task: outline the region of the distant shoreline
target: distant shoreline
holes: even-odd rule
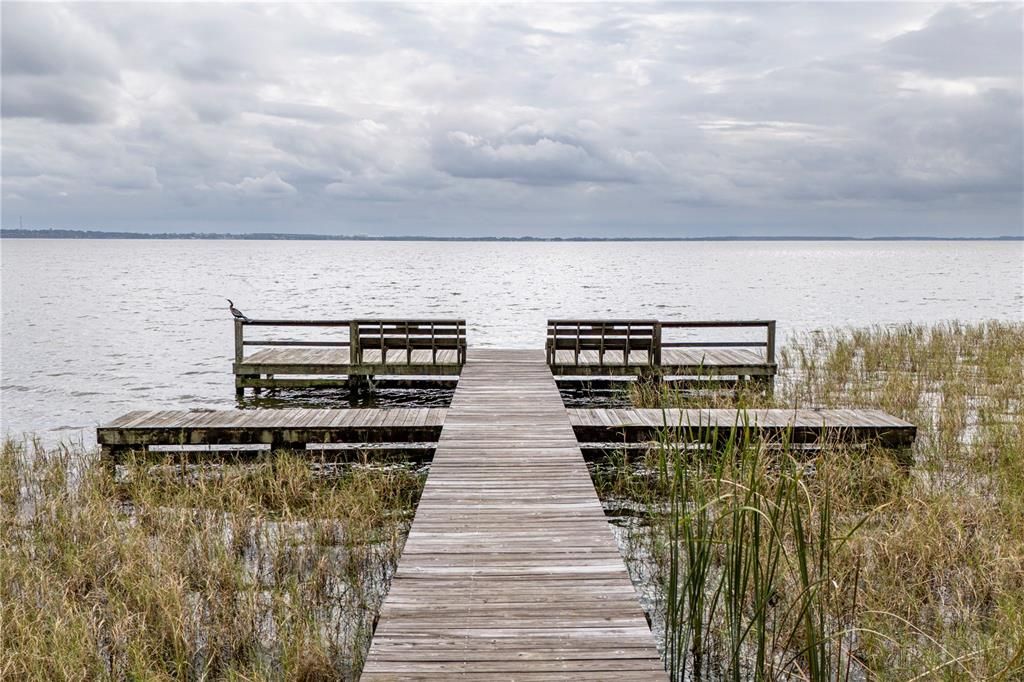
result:
[[[0,229],[0,239],[76,239],[193,240],[307,241],[383,241],[396,242],[407,241],[456,242],[684,242],[839,241],[867,242],[894,241],[1024,241],[1024,235],[1007,235],[983,237],[951,236],[884,236],[864,237],[815,235],[809,236],[770,236],[624,237],[544,237],[518,236],[440,236],[418,235],[389,236],[270,233],[157,233],[54,229]]]

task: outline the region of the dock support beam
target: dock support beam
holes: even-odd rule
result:
[[[244,335],[243,320],[239,319],[234,319],[234,360],[236,373],[239,365],[243,362],[244,356]],[[244,388],[240,382],[239,375],[235,374],[236,387],[235,392],[237,400],[244,398]]]
[[[116,466],[118,457],[118,453],[113,446],[100,444],[100,463],[102,467],[112,478],[116,476]]]
[[[371,383],[372,377],[368,375],[350,375],[348,379],[348,385],[350,396],[357,396],[365,392],[369,392],[371,388]]]

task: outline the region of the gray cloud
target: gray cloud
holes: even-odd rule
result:
[[[71,9],[54,5],[33,5],[26,3],[14,2],[4,4],[2,11],[3,24],[2,73],[5,77],[15,75],[44,76],[60,76],[66,74],[100,76],[113,81],[117,80],[119,69],[115,47],[107,36],[88,22],[80,20]]]
[[[976,7],[950,6],[944,7],[934,14],[922,28],[903,33],[888,41],[883,48],[894,65],[922,72],[953,78],[1011,77],[1020,80],[1022,71],[1022,28],[1021,5],[995,5],[978,14]]]
[[[112,100],[117,92],[107,84],[94,79],[78,77],[73,78],[75,89],[71,89],[68,83],[47,79],[17,75],[4,77],[0,108],[5,118],[38,118],[64,124],[100,123],[111,120],[115,112]]]
[[[0,59],[3,80],[1,109],[4,117],[48,119],[61,124],[97,123],[112,120],[120,80],[116,52],[108,38],[86,22],[79,21],[65,8],[57,6],[32,6],[20,3],[11,3],[2,6],[3,38]]]
[[[469,179],[482,178],[505,180],[530,185],[555,185],[586,182],[605,183],[639,182],[647,166],[658,166],[652,155],[619,148],[603,148],[600,142],[591,141],[572,133],[548,133],[531,126],[520,126],[510,131],[493,135],[480,135],[448,127],[436,134],[431,146],[433,167],[452,176]]]
[[[4,2],[2,10],[3,223],[38,226],[140,229],[472,234],[713,234],[717,233],[986,234],[1022,231],[1022,10],[1020,4],[940,5],[878,3],[564,5],[300,5],[36,4]]]

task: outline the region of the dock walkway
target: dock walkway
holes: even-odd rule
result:
[[[661,408],[648,409],[623,408],[619,409],[568,409],[568,416],[579,442],[608,441],[621,443],[657,441],[661,432],[666,432],[679,442],[724,442],[737,437],[798,444],[870,443],[891,448],[909,448],[916,438],[916,426],[879,410],[818,409],[695,409]]]
[[[447,408],[321,409],[294,408],[243,410],[163,410],[130,412],[98,428],[96,437],[104,456],[116,460],[125,453],[155,447],[187,446],[208,448],[254,446],[303,450],[310,447],[348,444],[359,447],[375,444],[430,445],[436,444],[446,422]],[[708,409],[618,409],[567,409],[567,417],[578,441],[591,450],[595,441],[619,445],[657,440],[666,431],[681,442],[725,440],[733,436],[796,443],[871,443],[894,448],[910,447],[916,436],[916,426],[878,410]]]
[[[97,439],[103,457],[115,461],[129,451],[142,451],[154,446],[227,446],[260,445],[280,449],[305,450],[309,444],[370,443],[434,443],[440,435],[446,412],[445,408],[337,409],[293,409],[218,410],[166,410],[130,412],[98,428]]]
[[[391,588],[384,602],[362,679],[451,679],[465,676],[500,679],[582,679],[651,680],[665,677],[662,662],[593,486],[543,351],[470,350],[438,443],[431,470]]]

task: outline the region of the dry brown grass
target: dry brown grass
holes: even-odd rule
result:
[[[410,514],[421,489],[423,477],[405,469],[353,468],[335,476],[319,475],[308,462],[283,453],[254,466],[207,466],[182,471],[178,466],[130,465],[116,483],[92,456],[77,449],[48,450],[7,441],[0,452],[0,679],[352,679],[360,669],[384,587],[397,561]]]
[[[629,384],[629,400],[634,406],[644,408],[659,408],[663,407],[680,408],[756,408],[769,407],[774,404],[773,398],[765,390],[763,386],[754,381],[738,382],[735,386],[712,389],[698,388],[696,383],[636,381]]]
[[[755,612],[756,590],[740,598],[743,624],[767,632],[764,659],[777,662],[792,659],[789,666],[769,665],[762,674],[777,679],[835,679],[846,675],[881,680],[933,679],[1010,680],[1024,677],[1024,324],[995,323],[888,327],[809,334],[791,341],[781,352],[782,369],[772,402],[775,406],[880,408],[920,425],[910,465],[883,451],[831,447],[795,468],[788,454],[761,450],[730,453],[731,457],[698,466],[691,457],[682,459],[673,476],[687,482],[689,499],[709,500],[713,513],[700,524],[699,506],[685,506],[675,514],[664,512],[674,487],[650,480],[653,459],[646,460],[648,474],[632,478],[622,469],[604,472],[598,481],[605,494],[627,494],[655,509],[653,524],[637,527],[630,542],[641,543],[659,569],[655,573],[662,595],[670,594],[672,544],[681,542],[680,527],[690,534],[690,543],[677,550],[677,582],[706,569],[706,588],[756,554],[762,567],[773,550],[795,563],[801,555],[800,536],[779,522],[753,551],[749,535],[737,535],[735,522],[754,508],[771,515],[779,490],[797,483],[809,528],[820,529],[826,521],[830,542],[809,549],[829,567],[828,588],[815,592],[822,631],[809,633],[836,665],[810,667],[811,648],[778,618],[759,618]],[[698,611],[673,627],[692,630],[697,618],[703,618],[705,656],[717,656],[718,672],[707,678],[753,679],[749,640],[733,648],[744,664],[729,666],[730,635],[725,611],[717,615],[682,601],[686,608]],[[772,611],[800,602],[801,586],[785,571],[778,572]],[[678,395],[636,395],[643,404],[681,404]],[[686,394],[686,406],[722,406],[722,399]],[[758,495],[736,508],[730,489],[756,490]],[[765,405],[765,397],[740,396],[743,405]],[[687,652],[692,672],[694,650]]]

